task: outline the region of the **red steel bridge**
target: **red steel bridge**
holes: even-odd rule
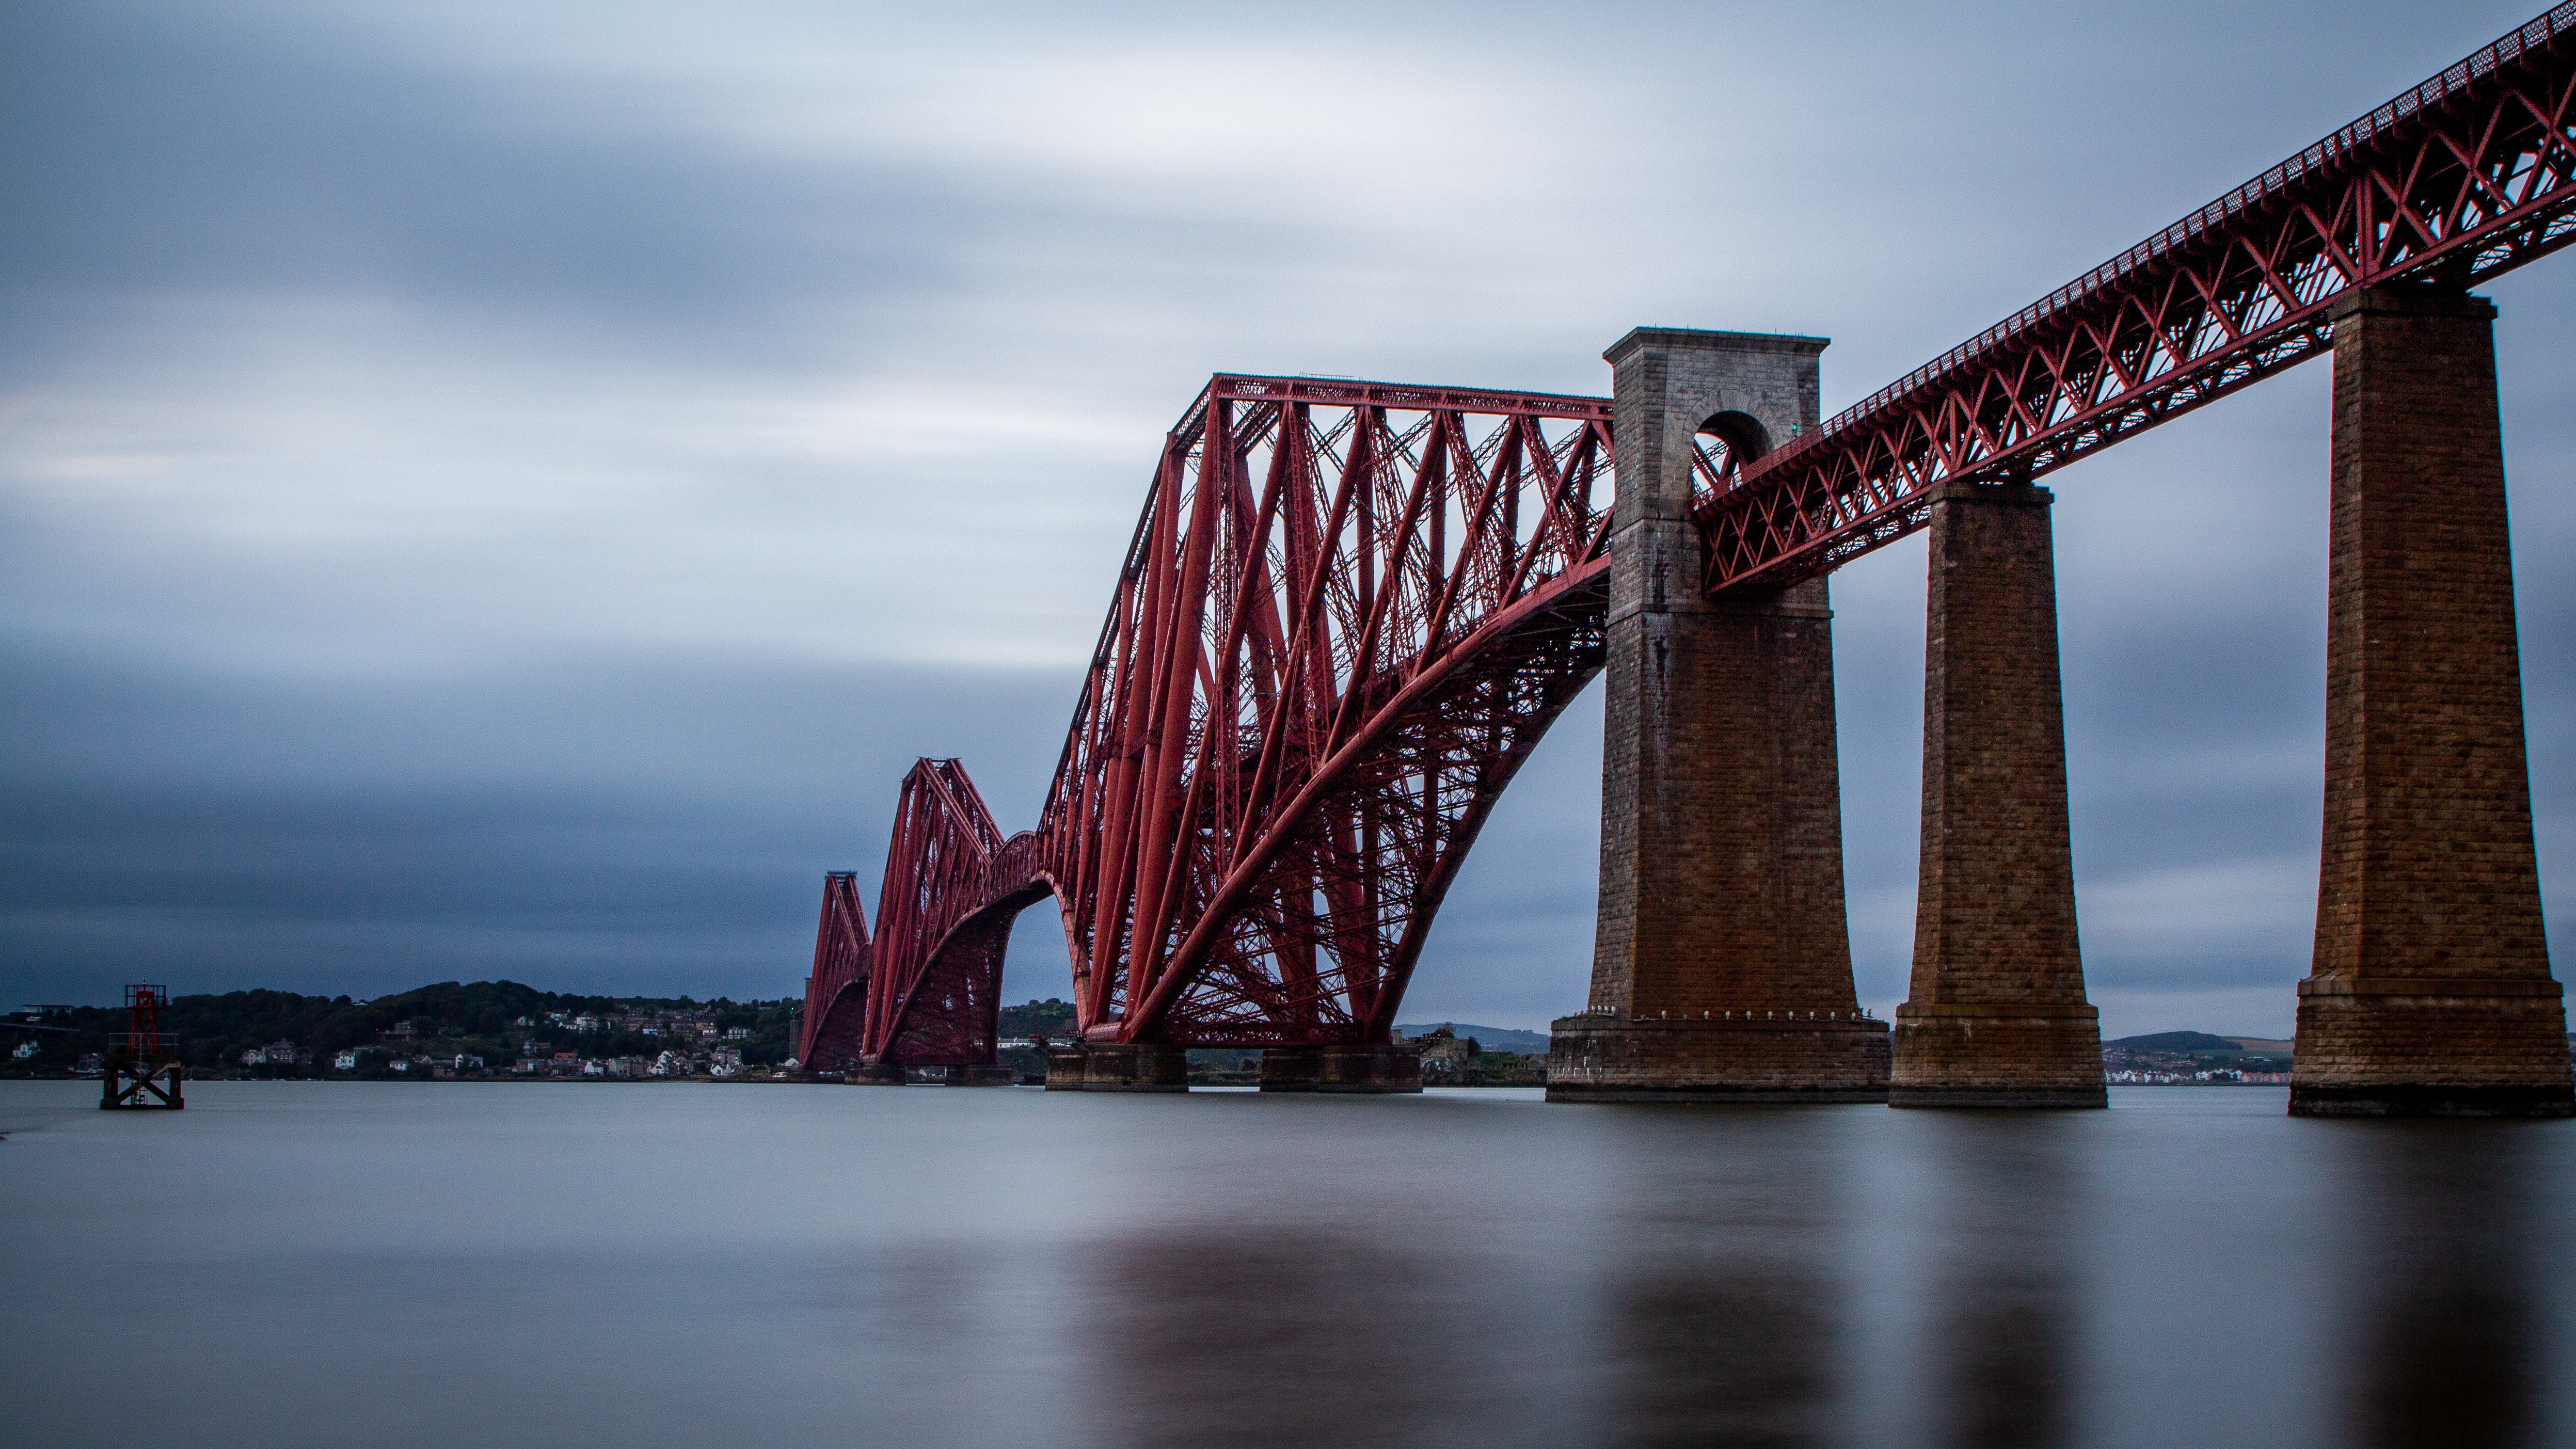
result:
[[[1004,945],[1017,912],[1051,896],[1066,924],[1079,1032],[1088,1042],[1281,1048],[1385,1043],[1440,901],[1498,796],[1558,714],[1603,667],[1615,453],[1610,399],[1283,377],[1214,376],[1166,436],[1036,828],[1005,837],[958,761],[923,759],[904,781],[872,935],[852,876],[828,877],[798,1053],[808,1068],[876,1072],[992,1064]],[[2329,307],[2356,289],[2430,283],[2456,292],[2576,241],[2576,4],[2562,5],[2356,120],[1843,412],[1766,452],[1722,429],[1699,436],[1692,504],[1711,599],[1777,593],[1927,525],[1934,491],[1955,483],[2023,483],[2332,349]]]

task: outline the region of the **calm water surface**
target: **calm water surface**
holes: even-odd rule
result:
[[[1530,1093],[1462,1092],[1373,1100],[730,1085],[192,1084],[185,1114],[100,1114],[94,1084],[0,1083],[0,1443],[235,1445],[1901,1445],[2574,1445],[2576,1124],[2290,1122],[2278,1089],[2114,1089],[2110,1112],[2006,1116],[1884,1110],[1549,1107]]]

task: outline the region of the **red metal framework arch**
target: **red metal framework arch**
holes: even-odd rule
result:
[[[1561,709],[1600,666],[1610,447],[1608,403],[1602,399],[1219,375],[1170,436],[1095,655],[1039,832],[1066,892],[1079,1022],[1092,1039],[1262,1046],[1384,1040],[1432,916],[1493,800]]]
[[[1606,399],[1219,375],[1170,435],[1118,584],[1038,831],[1006,841],[956,760],[923,760],[905,780],[870,957],[858,1056],[868,1065],[990,1063],[1003,950],[1016,912],[1053,893],[1066,921],[1079,1025],[1090,1038],[1262,1046],[1384,1040],[1437,905],[1495,799],[1554,718],[1600,667],[1612,453]],[[848,998],[848,974],[818,968],[808,1005],[807,1060],[837,1043],[825,980]]]
[[[858,1061],[865,1051],[864,1025],[872,952],[864,911],[855,886],[855,872],[827,873],[812,972],[807,979],[805,1004],[797,1048],[798,1060],[808,1069],[839,1070]]]

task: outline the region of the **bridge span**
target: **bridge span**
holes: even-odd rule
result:
[[[1562,1100],[1887,1101],[1900,1105],[2089,1106],[2105,1101],[2095,1012],[2085,997],[2070,860],[2047,473],[2315,356],[2333,360],[2326,813],[2314,968],[2300,988],[2291,1111],[2319,1115],[2576,1115],[2563,1005],[2541,933],[2489,305],[2472,287],[2576,241],[2576,4],[2560,5],[1827,421],[1818,415],[1818,338],[1640,327],[1609,349],[1610,399],[1301,378],[1214,376],[1166,437],[1037,827],[1005,838],[958,761],[923,759],[905,780],[872,935],[852,876],[828,876],[798,1054],[807,1067],[880,1082],[939,1065],[953,1082],[994,1081],[1002,951],[1017,912],[1051,896],[1067,929],[1079,1037],[1051,1053],[1050,1088],[1182,1090],[1189,1046],[1261,1047],[1266,1091],[1418,1091],[1419,1070],[1391,1027],[1437,907],[1495,801],[1557,715],[1596,674],[1608,673],[1600,907],[1590,1000],[1556,1025],[1548,1094]],[[1845,921],[1827,575],[1856,556],[1930,530],[1921,871],[1911,995],[1891,1025],[1857,1004]]]

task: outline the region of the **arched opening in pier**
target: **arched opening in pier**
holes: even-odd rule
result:
[[[1743,467],[1771,450],[1769,434],[1758,420],[1742,412],[1727,410],[1711,415],[1700,424],[1693,437],[1692,488],[1694,503],[1704,503],[1736,487]]]

